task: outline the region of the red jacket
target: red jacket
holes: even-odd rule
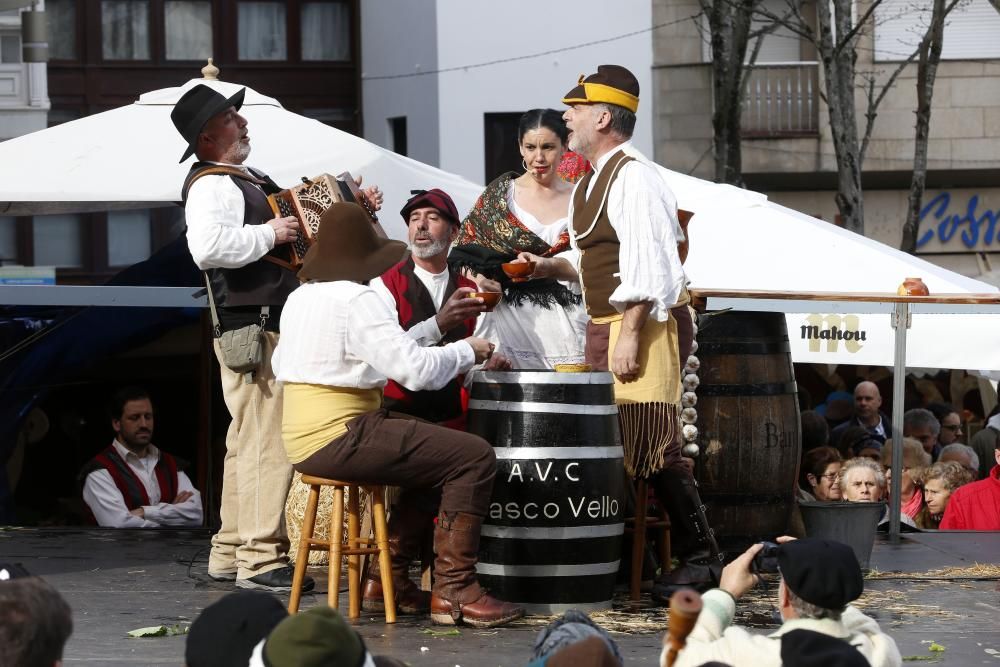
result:
[[[953,492],[950,498],[940,525],[940,529],[964,530],[983,530],[1000,531],[1000,464],[993,467],[988,478],[961,487]]]

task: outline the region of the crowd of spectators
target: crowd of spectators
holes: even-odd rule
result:
[[[962,416],[953,406],[943,403],[930,403],[924,408],[913,408],[903,413],[903,438],[894,438],[889,417],[881,411],[882,402],[877,386],[867,381],[858,384],[853,393],[853,409],[848,413],[844,391],[832,395],[824,409],[802,412],[801,419],[803,449],[797,493],[799,501],[885,502],[888,508],[894,502],[899,504],[904,530],[952,529],[1000,530],[1000,409],[994,408],[982,429],[965,445]],[[890,497],[894,440],[901,441],[900,497],[894,500]],[[880,523],[888,524],[886,511]]]

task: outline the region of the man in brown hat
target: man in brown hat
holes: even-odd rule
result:
[[[293,473],[281,445],[281,390],[273,376],[270,360],[278,338],[280,310],[288,295],[300,283],[293,272],[267,259],[287,253],[286,244],[296,240],[298,224],[293,217],[274,217],[265,196],[281,189],[264,173],[244,165],[251,151],[246,119],[239,112],[245,96],[245,88],[226,98],[210,86],[199,84],[188,90],[178,101],[170,117],[187,145],[181,161],[197,155],[183,186],[189,251],[198,267],[206,272],[218,317],[214,347],[219,360],[223,392],[232,420],[227,434],[221,507],[221,527],[213,539],[207,574],[218,582],[235,580],[238,587],[284,592],[291,589],[293,571],[288,563],[284,508]],[[227,368],[218,337],[253,324],[262,325],[262,360],[250,375]],[[367,191],[377,209],[379,194],[376,189]]]
[[[678,219],[676,199],[652,165],[630,144],[639,101],[639,83],[630,71],[618,65],[602,65],[594,75],[583,76],[562,101],[570,107],[564,115],[570,133],[568,146],[588,159],[595,168],[575,186],[571,206],[570,240],[581,253],[577,267],[589,320],[585,356],[595,369],[610,370],[615,374],[615,387],[627,472],[634,477],[647,479],[671,517],[672,543],[682,565],[658,582],[652,597],[665,604],[676,586],[710,586],[720,566],[719,553],[690,469],[681,458],[680,435],[681,358],[687,359],[687,351],[681,350],[676,307],[687,303],[686,280],[678,253],[678,239],[683,238]]]
[[[390,377],[411,391],[436,390],[491,356],[493,347],[488,341],[471,336],[442,346],[422,347],[400,327],[396,312],[367,284],[406,258],[406,243],[378,238],[359,205],[335,202],[322,216],[317,241],[307,252],[299,277],[306,282],[290,296],[282,313],[282,338],[273,361],[277,377],[284,385],[283,437],[289,461],[302,474],[399,486],[403,489],[397,506],[426,507],[441,497],[434,537],[436,560],[430,611],[434,623],[494,627],[522,617],[524,609],[492,598],[479,585],[475,573],[480,533],[492,491],[497,462],[492,447],[482,438],[382,409],[383,389]],[[405,580],[407,563],[415,554],[402,552],[408,542],[400,540],[404,515],[394,512],[389,527],[394,574]],[[407,592],[407,603],[417,607],[420,602],[414,583],[402,581],[399,590]]]

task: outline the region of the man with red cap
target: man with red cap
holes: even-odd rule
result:
[[[410,255],[369,284],[396,313],[400,325],[418,345],[425,347],[444,345],[473,336],[477,315],[485,309],[482,299],[467,297],[478,288],[475,283],[449,268],[447,260],[451,246],[459,231],[460,217],[452,199],[445,191],[435,188],[430,190],[415,190],[400,212],[407,225]],[[424,537],[433,526],[433,520],[438,510],[436,498],[426,498],[430,501],[425,507],[415,503],[396,503],[391,511],[394,588],[400,613],[426,613],[431,595],[418,589],[407,576],[408,566],[419,554]],[[464,430],[460,377],[456,377],[441,389],[412,391],[393,379],[389,380],[383,391],[383,407],[443,425]],[[363,610],[371,612],[382,612],[383,597],[377,561],[373,560],[366,579],[362,602]],[[490,369],[509,369],[509,363],[501,355],[493,354],[484,367]]]
[[[646,478],[670,516],[674,548],[682,566],[660,579],[653,591],[653,599],[666,604],[676,586],[710,587],[720,568],[719,553],[690,469],[681,457],[681,359],[686,359],[691,342],[690,317],[687,308],[686,280],[677,246],[682,238],[676,199],[656,170],[630,143],[639,102],[639,82],[629,70],[617,65],[602,65],[594,75],[583,76],[562,101],[570,107],[563,115],[570,133],[568,145],[595,166],[575,187],[570,208],[572,246],[580,251],[577,270],[589,316],[585,353],[594,370],[612,370],[627,472],[635,478]]]

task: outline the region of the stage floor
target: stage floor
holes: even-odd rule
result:
[[[207,606],[233,588],[207,580],[204,574],[210,534],[206,531],[0,528],[0,562],[20,562],[32,573],[41,575],[62,592],[74,610],[74,631],[63,658],[66,664],[141,666],[183,664],[184,636],[130,639],[126,632],[143,626],[188,624]],[[920,580],[904,577],[868,579],[861,604],[896,640],[904,657],[933,661],[940,665],[1000,665],[1000,581],[976,579],[944,579]],[[405,617],[393,627],[364,616],[356,627],[372,651],[404,659],[414,667],[430,666],[493,667],[518,667],[528,662],[535,636],[548,619],[530,618],[512,627],[494,630],[461,629],[459,636],[435,634],[447,629],[431,625],[428,619],[410,620]],[[896,571],[910,575],[938,569],[1000,563],[1000,533],[928,533],[905,535],[901,545],[877,542],[871,563],[881,577]],[[610,629],[627,630],[612,633],[629,665],[657,665],[665,618],[663,612],[643,605],[625,614],[623,608],[596,618]],[[758,592],[737,607],[741,622],[755,623],[763,633],[774,627],[770,601],[772,592]],[[303,607],[325,603],[325,569],[316,570],[317,592],[304,597]],[[946,648],[942,652],[929,652],[931,641]]]

